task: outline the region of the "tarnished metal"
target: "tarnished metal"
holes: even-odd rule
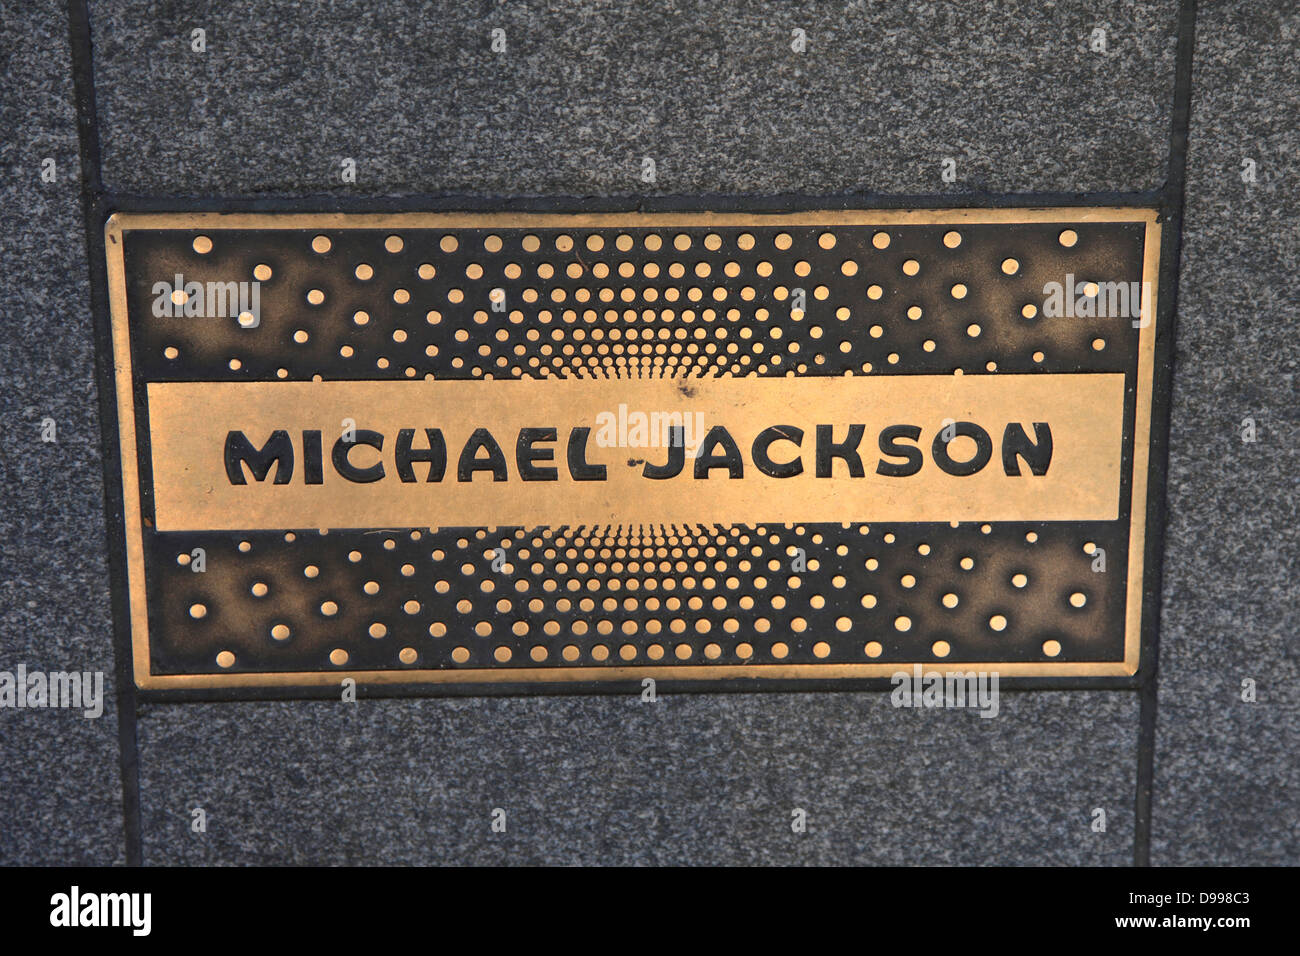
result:
[[[1021,676],[1121,676],[1135,673],[1139,655],[1160,223],[1148,209],[838,211],[789,214],[119,214],[107,226],[135,672],[141,688],[312,687],[351,677],[370,684],[475,685],[726,678],[827,679],[885,676],[919,663]]]

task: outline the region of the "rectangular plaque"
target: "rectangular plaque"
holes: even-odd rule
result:
[[[740,213],[114,214],[106,225],[134,672],[142,689],[310,688],[353,677],[366,685],[557,685],[644,678],[707,682],[885,677],[918,664],[1015,676],[1122,677],[1136,673],[1140,652],[1160,227],[1155,211],[1131,208]]]

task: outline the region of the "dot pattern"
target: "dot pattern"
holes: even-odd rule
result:
[[[962,225],[955,248],[945,242],[946,227],[814,227],[617,229],[409,230],[395,243],[390,230],[335,230],[324,253],[314,231],[215,230],[210,252],[195,252],[195,233],[135,233],[126,252],[131,314],[150,315],[154,281],[179,274],[198,283],[260,280],[261,321],[248,328],[234,316],[214,321],[176,317],[141,324],[133,341],[133,362],[145,380],[228,381],[339,379],[816,375],[984,372],[992,361],[1001,372],[1127,371],[1138,336],[1129,321],[1113,318],[1044,318],[1044,285],[1073,276],[1080,290],[1141,279],[1142,224],[1080,224],[1074,246],[1062,246],[1059,225]],[[873,236],[888,235],[884,249]]]
[[[135,382],[453,379],[1120,372],[1135,380],[1138,332],[1127,319],[1048,317],[1042,290],[1048,282],[1130,283],[1141,279],[1143,225],[1099,222],[1074,224],[607,228],[237,230],[132,232],[125,250],[129,306]],[[145,558],[152,664],[156,674],[733,665],[947,662],[1078,662],[1123,659],[1128,509],[1111,522],[1030,522],[512,528],[295,529],[170,533],[150,531],[146,494]],[[200,282],[260,281],[260,316],[151,317],[155,282],[178,275]],[[1128,499],[1131,438],[1126,434],[1121,501]],[[194,574],[189,555],[204,548],[206,571]],[[1105,550],[1106,573],[1094,571],[1096,548]]]

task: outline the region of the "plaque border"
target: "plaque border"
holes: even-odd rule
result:
[[[1156,375],[1168,383],[1169,307],[1163,307],[1164,219],[1160,207],[1139,205],[942,206],[825,208],[802,204],[794,210],[769,204],[753,210],[700,200],[695,208],[649,211],[473,210],[364,212],[154,210],[113,212],[106,217],[103,234],[107,273],[109,338],[122,498],[121,527],[125,549],[126,613],[135,686],[162,699],[329,696],[346,677],[371,696],[558,692],[613,693],[640,687],[640,680],[653,677],[666,690],[729,690],[884,689],[890,675],[913,665],[897,663],[636,665],[387,670],[355,670],[157,675],[150,672],[133,380],[128,323],[123,248],[124,233],[134,229],[248,229],[505,228],[690,227],[764,225],[898,225],[1129,222],[1145,223],[1142,279],[1152,291],[1149,322],[1140,330],[1138,347],[1123,661],[924,662],[926,670],[996,671],[1016,687],[1055,686],[1063,678],[1074,686],[1133,686],[1154,643],[1159,553],[1160,516],[1150,513],[1163,500],[1165,460],[1152,454],[1152,422],[1167,418],[1168,397],[1155,390]],[[1149,625],[1151,640],[1143,643],[1144,623]],[[1039,679],[1019,686],[1017,678]]]

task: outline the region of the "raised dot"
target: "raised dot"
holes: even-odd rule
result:
[[[1071,594],[1069,600],[1071,605],[1076,608],[1081,608],[1086,604],[1087,598],[1082,592],[1076,592]]]
[[[960,233],[956,231],[947,231],[943,238],[944,245],[949,248],[956,248],[962,243],[962,237]]]
[[[958,299],[964,299],[967,294],[967,287],[961,283],[957,283],[952,286],[950,291],[953,298]]]
[[[404,245],[402,238],[396,235],[391,235],[386,238],[384,245],[386,250],[390,253],[398,253],[403,249]]]
[[[223,668],[228,668],[232,667],[236,659],[234,654],[228,650],[223,650],[216,655],[216,661],[219,666]]]
[[[910,618],[906,616],[898,616],[894,622],[894,626],[898,631],[903,632],[910,630],[912,623]]]
[[[1031,319],[1035,318],[1038,311],[1036,305],[1029,303],[1022,307],[1021,314],[1024,318]]]
[[[415,662],[418,656],[417,651],[411,647],[405,647],[400,650],[398,656],[400,661],[405,664],[410,664]]]
[[[207,615],[207,609],[205,605],[201,603],[195,603],[190,606],[189,611],[190,616],[195,619],[200,619]]]
[[[341,648],[335,648],[330,652],[329,657],[330,662],[336,666],[341,666],[347,663],[349,659],[348,652]]]
[[[888,233],[881,231],[874,234],[872,238],[872,243],[875,248],[881,250],[888,248],[890,244],[890,237]]]
[[[1006,628],[1007,624],[1006,616],[1000,615],[993,615],[989,621],[989,626],[992,630],[1000,632]]]
[[[201,254],[207,254],[212,250],[213,246],[212,240],[207,235],[199,235],[193,241],[192,246],[195,252]]]
[[[468,661],[470,656],[468,649],[462,646],[454,648],[451,655],[454,662],[459,663],[464,663]]]
[[[332,247],[332,243],[329,237],[322,234],[314,237],[311,244],[313,251],[319,254],[323,254],[329,252]]]
[[[940,640],[934,642],[931,646],[931,650],[934,656],[942,658],[948,656],[951,649],[950,644],[946,641]]]
[[[1058,241],[1062,246],[1067,248],[1072,247],[1076,244],[1079,235],[1073,230],[1067,229],[1061,232],[1058,237]]]
[[[1020,265],[1017,259],[1009,257],[1003,260],[1001,265],[1002,272],[1007,275],[1014,275],[1019,269]]]
[[[864,651],[868,657],[873,658],[879,657],[883,652],[883,647],[881,643],[876,641],[872,641],[865,644]]]
[[[266,264],[257,264],[253,270],[254,278],[260,281],[265,281],[270,279],[272,275],[272,270],[270,266]]]
[[[1052,639],[1044,642],[1042,646],[1043,653],[1049,657],[1055,657],[1059,655],[1062,649],[1059,641]]]
[[[951,609],[957,606],[959,602],[959,598],[957,594],[953,593],[947,593],[942,597],[942,602],[944,606]]]
[[[308,292],[307,297],[308,302],[313,305],[319,305],[323,302],[325,297],[323,291],[317,289],[313,289]]]
[[[788,656],[789,650],[788,646],[783,642],[776,642],[771,647],[770,651],[772,656],[777,659],[783,659]]]
[[[914,276],[918,274],[920,270],[920,262],[914,259],[909,259],[904,261],[902,269],[905,275],[910,276]]]
[[[818,642],[813,645],[813,652],[816,657],[823,658],[829,656],[831,648],[829,644],[825,642]]]

